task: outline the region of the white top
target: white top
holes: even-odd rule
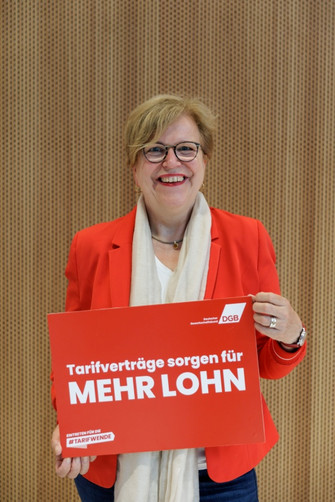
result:
[[[166,294],[168,285],[170,279],[173,275],[174,272],[169,268],[166,266],[155,256],[155,258],[157,269],[159,279],[161,286],[161,300],[163,304],[165,301]]]
[[[155,258],[159,280],[161,285],[161,300],[163,304],[165,301],[166,293],[169,281],[172,276],[174,272],[166,266],[155,256]],[[205,448],[198,448],[198,469],[201,470],[207,469],[207,464],[205,454]]]

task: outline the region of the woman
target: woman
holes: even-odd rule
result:
[[[261,222],[209,207],[201,191],[207,164],[212,154],[214,118],[206,106],[198,100],[162,95],[148,100],[133,111],[126,126],[126,141],[128,161],[141,194],[136,207],[127,215],[113,222],[96,225],[77,234],[72,243],[66,272],[68,283],[66,310],[74,310],[113,307],[252,295],[261,377],[278,378],[285,376],[303,359],[305,352],[305,331],[298,315],[287,300],[280,295],[273,248],[269,237]],[[59,476],[74,478],[83,501],[115,500],[128,502],[155,501],[193,502],[199,499],[203,501],[225,500],[258,501],[254,468],[278,440],[278,435],[268,410],[263,401],[266,443],[190,450],[144,453],[93,458],[62,458],[58,427],[54,431],[52,443],[56,458],[56,471]]]

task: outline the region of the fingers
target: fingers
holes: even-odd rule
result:
[[[255,316],[255,320],[259,323],[266,327],[270,327],[270,318],[273,317],[279,320],[288,317],[291,306],[287,299],[273,293],[264,293],[262,292],[257,294],[252,297],[253,303],[253,309]]]
[[[60,457],[59,457],[57,458],[56,459],[56,465],[55,467],[56,473],[59,477],[64,478],[70,473],[72,460],[71,458],[66,458],[64,459]]]
[[[60,437],[59,426],[58,423],[53,432],[51,442],[51,446],[56,456],[60,456],[62,452],[62,448],[60,442]]]
[[[59,477],[63,478],[68,477],[66,478],[72,479],[76,478],[79,474],[83,475],[87,473],[89,469],[91,460],[90,461],[90,457],[76,457],[72,458],[63,458],[65,459],[60,458],[56,459],[56,473]]]
[[[80,470],[78,474],[84,475],[85,474],[88,472],[90,464],[90,461],[89,457],[82,457],[79,459],[80,463]]]
[[[286,299],[277,295],[270,293],[260,293],[253,298],[253,305],[255,328],[263,334],[268,336],[275,337],[277,333],[284,331],[286,329],[289,316],[289,304]]]
[[[259,314],[254,313],[253,317],[256,324],[258,325],[256,329],[260,327],[263,329],[268,329],[273,331],[275,330],[280,331],[285,329],[286,323],[285,319],[282,319],[279,317],[269,315],[265,315]]]
[[[255,326],[257,331],[276,340],[289,343],[297,339],[301,325],[301,321],[297,313],[295,312],[287,299],[277,294],[265,292],[261,292],[252,296]]]
[[[71,479],[76,478],[79,474],[83,475],[87,473],[89,469],[90,463],[96,459],[96,456],[88,457],[89,456],[84,457],[64,458],[62,456],[62,449],[60,439],[59,426],[57,425],[53,432],[51,441],[51,445],[55,455],[55,467],[56,473],[59,477],[63,478],[67,477]]]
[[[264,313],[271,314],[276,307],[282,308],[286,308],[290,305],[289,301],[285,298],[281,296],[274,293],[266,292],[260,292],[252,296],[253,304],[260,312]]]
[[[87,457],[77,457],[69,459],[71,462],[70,469],[67,475],[68,479],[73,479],[77,477],[80,474],[86,474],[89,468],[89,458]]]

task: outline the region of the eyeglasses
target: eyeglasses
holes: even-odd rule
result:
[[[155,163],[159,163],[165,160],[166,157],[170,148],[173,148],[175,155],[180,161],[185,162],[189,162],[195,159],[197,155],[199,150],[200,144],[195,142],[182,142],[175,145],[170,145],[156,144],[143,148],[143,153],[146,159],[150,162]]]

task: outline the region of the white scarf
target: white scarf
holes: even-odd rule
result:
[[[197,502],[199,498],[197,451],[193,449],[174,450],[136,453],[118,455],[117,476],[115,486],[115,502]],[[198,193],[190,220],[185,232],[177,267],[173,274],[169,283],[165,299],[166,303],[201,300],[204,296],[206,286],[211,240],[210,232],[211,228],[211,215],[207,202],[202,194]],[[130,306],[161,304],[161,288],[156,266],[151,237],[151,231],[148,220],[143,195],[138,200],[133,241],[132,268],[132,276],[130,302]]]

